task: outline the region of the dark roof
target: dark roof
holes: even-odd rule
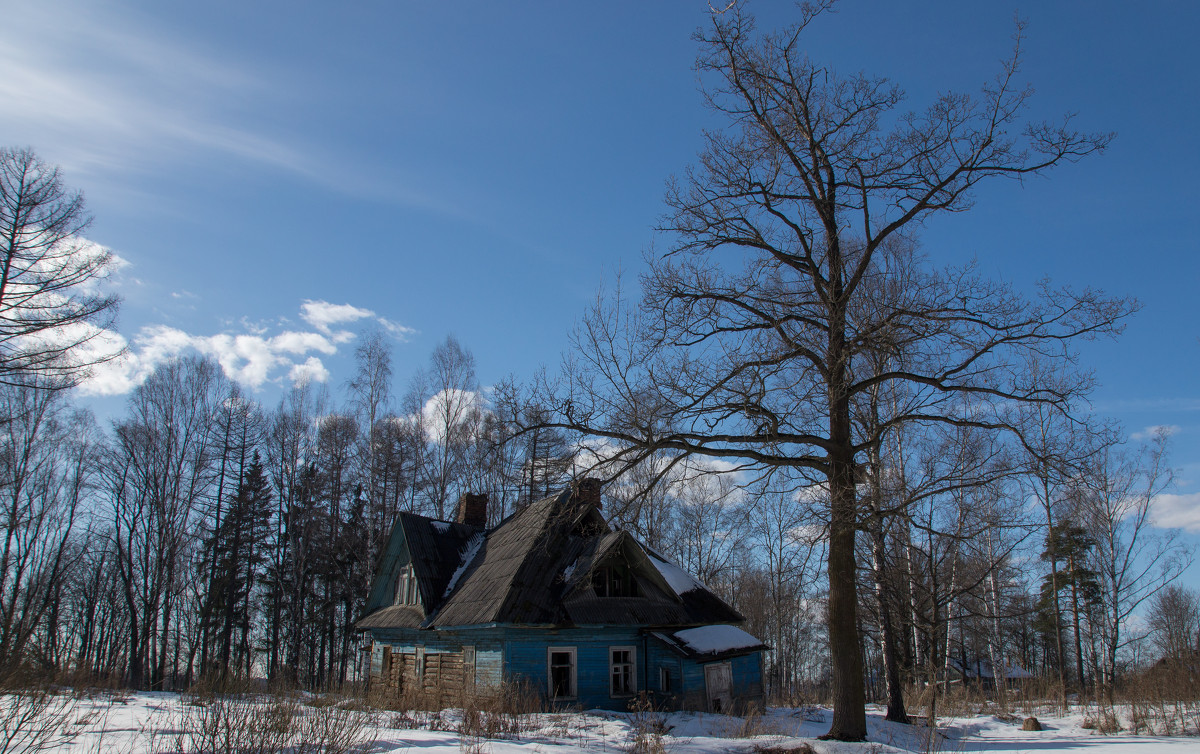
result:
[[[696,581],[662,573],[662,559],[624,531],[613,531],[593,503],[570,488],[559,494],[528,505],[485,534],[472,527],[436,521],[405,513],[398,525],[405,535],[420,585],[425,616],[420,628],[439,628],[493,624],[546,625],[635,625],[661,627],[741,622],[743,617]],[[592,578],[597,569],[622,561],[636,583],[636,597],[598,597],[592,588]],[[414,627],[416,608],[391,607],[378,608],[357,624],[360,629]],[[394,578],[398,567],[382,562],[378,579]],[[386,586],[377,582],[372,594],[388,594]]]
[[[422,610],[415,606],[393,605],[376,610],[358,622],[357,626],[361,629],[380,628],[418,628],[423,621],[425,616]]]
[[[951,657],[948,662],[957,671],[970,678],[994,679],[996,675],[990,660],[986,659],[976,659],[965,664],[958,658]],[[1022,679],[1034,677],[1031,673],[1016,665],[1002,666],[1004,678],[1009,679]]]
[[[442,600],[454,568],[472,536],[480,533],[480,529],[469,525],[435,520],[409,513],[400,513],[399,524],[402,528],[417,581],[422,603],[427,614],[432,612]]]
[[[561,561],[578,556],[599,533],[607,531],[607,525],[594,507],[579,502],[569,489],[558,495],[533,503],[511,516],[490,532],[444,604],[429,623],[432,628],[502,622],[520,624],[560,624],[566,619],[561,602],[562,582],[555,577],[570,563]]]

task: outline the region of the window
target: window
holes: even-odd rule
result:
[[[598,597],[634,597],[638,596],[636,580],[628,568],[621,564],[615,564],[597,569],[592,575],[592,587]]]
[[[418,604],[418,593],[415,573],[411,564],[407,564],[402,568],[398,578],[395,594],[394,604],[399,605],[414,605]]]
[[[415,649],[415,674],[417,679],[423,679],[426,671],[426,654],[424,646],[417,646]]]
[[[671,693],[672,690],[671,675],[669,668],[665,667],[660,667],[659,680],[659,690],[663,693]]]
[[[610,673],[611,683],[610,692],[612,696],[626,696],[633,695],[636,691],[635,648],[631,646],[610,648]]]
[[[577,677],[576,652],[576,647],[549,647],[547,651],[548,671],[548,689],[550,698],[559,700],[574,699],[577,695],[576,681]]]
[[[462,648],[464,688],[469,690],[475,686],[476,682],[476,653],[474,645],[464,645]]]

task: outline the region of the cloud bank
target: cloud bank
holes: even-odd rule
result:
[[[96,347],[117,351],[128,348],[123,356],[97,367],[79,389],[83,395],[108,396],[127,393],[145,380],[158,365],[183,354],[196,353],[214,358],[228,377],[251,389],[257,389],[268,383],[309,381],[326,382],[331,375],[321,358],[336,355],[340,346],[354,340],[356,334],[344,327],[358,323],[371,322],[402,342],[415,333],[413,329],[378,316],[372,310],[347,304],[334,304],[321,300],[305,300],[300,307],[300,319],[312,329],[286,329],[273,333],[271,327],[241,325],[245,332],[225,332],[209,335],[199,335],[162,324],[145,326],[128,342],[116,332],[103,332],[96,339]]]

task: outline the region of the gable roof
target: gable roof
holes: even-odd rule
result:
[[[457,562],[460,554],[474,536],[480,533],[480,529],[470,525],[429,519],[415,514],[401,512],[400,517],[418,586],[421,603],[427,613],[432,612],[441,601],[453,574],[444,565]]]
[[[570,487],[559,494],[528,505],[488,532],[404,513],[396,528],[404,535],[421,590],[425,618],[416,624],[414,610],[390,605],[386,584],[397,577],[404,552],[388,550],[393,562],[382,563],[366,616],[358,625],[359,629],[399,627],[443,628],[497,624],[540,625],[622,625],[685,626],[743,621],[743,617],[699,582],[624,531],[613,531],[596,506]],[[598,597],[591,587],[596,570],[620,562],[627,568],[635,582],[638,596]]]
[[[453,566],[448,571],[445,564],[456,562],[460,553],[472,537],[480,533],[481,529],[469,525],[432,519],[410,513],[399,513],[379,564],[378,571],[365,607],[367,613],[372,614],[381,609],[396,607],[392,603],[396,581],[403,566],[411,562],[416,579],[420,606],[416,609],[416,626],[439,604],[453,572]],[[405,625],[413,622],[411,614],[404,621]]]
[[[565,622],[560,600],[562,583],[553,578],[568,564],[561,561],[578,555],[595,535],[609,529],[595,507],[583,503],[569,490],[531,504],[507,519],[489,533],[444,605],[430,621],[431,628],[492,623],[553,624]]]

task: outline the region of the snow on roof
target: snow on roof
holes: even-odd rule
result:
[[[717,624],[682,630],[674,632],[673,636],[693,651],[702,654],[723,652],[762,646],[762,641],[740,628],[731,625]]]
[[[681,596],[687,592],[695,590],[707,590],[706,586],[678,566],[666,560],[656,553],[652,551],[647,546],[646,551],[652,563],[675,593]]]
[[[991,661],[980,659],[973,662],[968,662],[965,667],[965,673],[968,677],[994,679],[996,676]],[[1031,673],[1016,665],[1002,666],[1003,674],[1006,679],[1021,679],[1034,677]],[[964,672],[964,665],[958,658],[949,658],[950,665],[960,672]]]
[[[578,564],[578,558],[577,558],[569,564],[562,572],[562,578],[564,582],[570,580],[576,569]]]
[[[444,534],[450,531],[452,525],[448,522],[435,520],[431,522],[432,527],[440,533]]]
[[[458,581],[479,552],[484,541],[484,536],[481,531],[470,538],[461,554],[460,564],[451,577],[444,592],[443,597],[448,597],[453,591]]]

